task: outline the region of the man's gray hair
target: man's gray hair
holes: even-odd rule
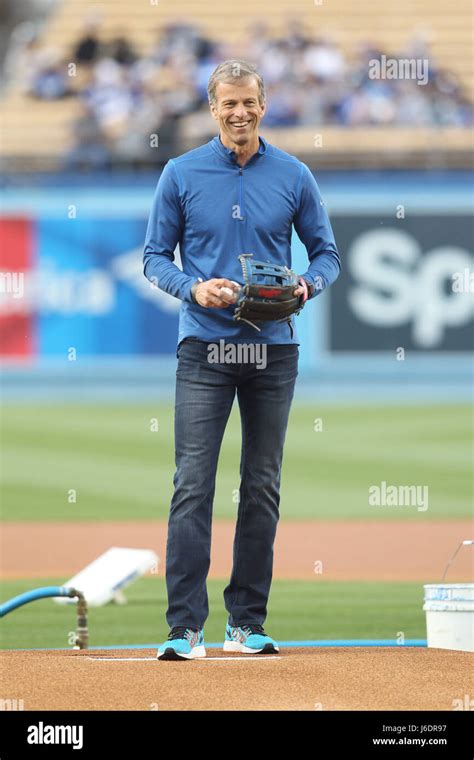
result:
[[[265,101],[265,91],[263,79],[254,65],[242,60],[234,59],[236,60],[228,60],[218,65],[210,77],[208,85],[208,93],[209,103],[213,106],[216,102],[216,87],[219,82],[231,83],[251,77],[255,77],[258,85],[258,99],[261,106]]]

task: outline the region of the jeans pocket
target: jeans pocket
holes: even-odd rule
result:
[[[177,347],[176,354],[177,358],[179,359],[181,355],[188,351],[200,343],[195,339],[186,337],[181,341]]]

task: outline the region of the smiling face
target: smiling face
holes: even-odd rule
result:
[[[242,147],[248,144],[258,143],[258,128],[265,111],[265,103],[259,103],[259,93],[257,79],[252,76],[231,83],[223,82],[218,82],[215,92],[216,102],[210,105],[212,116],[219,124],[222,143],[229,147],[236,145]]]

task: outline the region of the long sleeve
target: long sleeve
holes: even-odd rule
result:
[[[302,276],[314,285],[313,297],[332,284],[338,277],[341,267],[341,263],[334,236],[328,216],[316,181],[308,168],[303,164],[299,192],[299,205],[293,221],[295,230],[307,250],[310,264],[307,270]]]
[[[180,241],[184,224],[184,220],[180,201],[176,170],[171,160],[165,167],[159,179],[148,224],[144,246],[143,265],[144,273],[147,278],[165,292],[184,301],[192,302],[191,288],[196,279],[184,273],[174,263],[174,253],[176,246]]]

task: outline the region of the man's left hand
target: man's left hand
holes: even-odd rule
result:
[[[310,292],[308,282],[301,277],[299,279],[299,286],[292,292],[296,296],[301,297],[301,303],[303,304],[307,301],[310,296]]]

